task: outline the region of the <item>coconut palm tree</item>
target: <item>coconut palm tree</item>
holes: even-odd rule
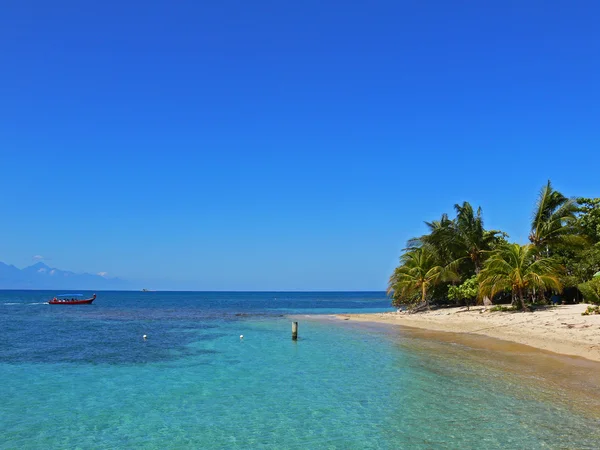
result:
[[[578,208],[576,201],[565,196],[553,188],[549,180],[547,183],[540,191],[535,209],[533,213],[529,238],[530,242],[538,249],[541,255],[550,256],[550,246],[554,244],[565,243],[578,244],[582,244],[582,238],[574,233],[572,226],[576,219],[576,215]]]
[[[426,247],[432,252],[441,263],[448,264],[457,259],[455,245],[455,221],[450,219],[447,214],[443,213],[440,220],[435,220],[431,222],[424,222],[429,229],[429,233],[419,237],[408,241],[406,250],[409,251],[419,248]]]
[[[480,272],[487,254],[494,248],[504,242],[505,233],[494,230],[485,230],[483,220],[481,207],[475,211],[469,202],[454,205],[457,215],[455,219],[449,219],[447,214],[443,214],[440,220],[425,223],[429,229],[429,234],[408,241],[408,250],[427,247],[435,254],[440,264],[448,268],[452,267],[454,272],[462,274],[457,280],[465,280]]]
[[[407,252],[401,257],[401,265],[397,267],[389,280],[388,295],[407,299],[417,297],[430,309],[429,300],[427,295],[429,289],[439,283],[458,278],[452,267],[440,265],[436,257],[435,253],[426,247],[417,248]]]
[[[478,208],[476,214],[469,202],[463,202],[463,205],[456,204],[455,209],[457,213],[454,239],[462,257],[471,261],[474,270],[477,275],[481,271],[486,253],[491,250],[495,242],[499,240],[501,236],[506,236],[506,234],[495,230],[485,230],[483,220],[481,207]]]
[[[553,289],[560,292],[562,288],[559,278],[563,268],[553,258],[545,257],[539,257],[537,249],[531,244],[524,245],[514,244],[507,244],[492,253],[488,259],[479,275],[479,296],[488,295],[492,298],[498,292],[512,290],[513,294],[513,302],[517,296],[521,308],[525,308],[524,295],[531,289]]]
[[[476,212],[468,201],[454,206],[457,214],[456,219],[450,220],[444,213],[439,221],[425,222],[429,229],[429,234],[408,241],[408,248],[412,249],[427,246],[435,253],[444,264],[459,263],[469,272],[477,274],[481,270],[485,256],[506,234],[495,230],[485,230],[482,215],[482,209],[478,208]],[[467,267],[464,267],[464,262],[468,262]]]

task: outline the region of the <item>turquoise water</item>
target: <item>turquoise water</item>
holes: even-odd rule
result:
[[[264,293],[99,293],[97,302],[90,306],[55,306],[40,304],[52,293],[30,292],[1,292],[0,301],[0,379],[3,387],[0,408],[0,448],[28,449],[69,448],[144,448],[305,449],[309,448],[362,449],[600,448],[599,418],[594,407],[569,398],[570,394],[538,373],[505,370],[500,353],[476,350],[449,342],[434,342],[403,331],[300,318],[300,340],[291,342],[289,313],[303,314],[376,311],[388,307],[383,293],[298,294]]]

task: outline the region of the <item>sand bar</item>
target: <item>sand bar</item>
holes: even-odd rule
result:
[[[518,343],[545,350],[566,355],[577,356],[600,362],[600,315],[582,316],[588,305],[578,304],[556,306],[534,312],[494,312],[484,311],[483,307],[475,307],[468,311],[464,308],[445,308],[422,313],[412,314],[400,312],[361,314],[344,314],[336,315],[339,319],[355,321],[391,324],[436,331],[466,333],[486,336]]]

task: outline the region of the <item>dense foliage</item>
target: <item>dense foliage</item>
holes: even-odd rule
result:
[[[422,247],[406,253],[401,258],[402,264],[396,268],[392,276],[393,281],[394,291],[398,292],[399,296],[411,303],[421,300],[429,309],[429,301],[428,292],[430,288],[444,281],[455,279],[458,277],[451,267],[445,267],[440,265],[437,256],[427,247]]]
[[[550,300],[600,302],[600,198],[570,198],[555,190],[550,181],[540,190],[533,212],[528,245],[509,244],[507,234],[498,230],[485,230],[481,208],[474,209],[468,202],[454,205],[455,218],[443,214],[439,220],[426,222],[428,233],[410,240],[400,259],[400,264],[389,279],[388,292],[395,306],[433,303],[444,304],[468,305],[487,298],[497,302],[511,301],[516,308],[523,308],[528,303],[545,303]]]
[[[524,245],[514,244],[507,244],[492,253],[485,263],[485,269],[478,275],[480,294],[488,295],[493,298],[498,292],[509,291],[513,294],[513,302],[519,301],[518,307],[525,308],[525,295],[527,291],[540,290],[552,290],[559,292],[563,289],[559,279],[562,269],[558,261],[554,258],[541,256],[533,244]]]
[[[448,299],[458,302],[464,302],[467,306],[467,308],[476,300],[479,288],[478,279],[477,275],[473,275],[473,276],[463,282],[462,284],[449,286],[448,291]]]
[[[582,293],[586,301],[600,305],[600,276],[599,276],[585,283],[581,283],[578,287]]]

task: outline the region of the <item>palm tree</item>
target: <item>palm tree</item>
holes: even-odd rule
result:
[[[546,256],[550,256],[550,246],[554,244],[563,243],[581,243],[581,237],[574,235],[571,225],[575,222],[578,209],[577,202],[573,199],[569,199],[553,188],[549,179],[546,186],[541,189],[533,215],[529,240],[540,252]]]
[[[552,258],[546,257],[539,257],[537,250],[532,244],[523,245],[515,244],[507,244],[492,253],[479,275],[479,296],[488,295],[493,297],[496,293],[507,290],[513,290],[513,302],[517,295],[521,308],[525,308],[524,295],[528,289],[553,289],[560,292],[562,288],[559,278],[563,268]]]
[[[494,243],[499,239],[501,235],[506,236],[502,232],[494,230],[486,231],[484,226],[481,207],[478,208],[476,214],[469,202],[463,202],[463,205],[455,204],[455,209],[457,213],[456,220],[455,234],[456,244],[459,248],[463,258],[466,258],[472,262],[475,274],[478,274],[482,268],[485,254],[491,250]]]
[[[454,205],[457,215],[455,219],[449,219],[447,214],[443,214],[440,220],[425,223],[429,229],[429,233],[418,238],[411,239],[408,243],[408,250],[428,247],[445,267],[452,268],[454,272],[460,273],[462,277],[456,277],[455,280],[465,280],[481,271],[485,258],[490,251],[502,243],[507,235],[502,232],[494,230],[485,230],[482,215],[482,209],[478,208],[476,213],[469,202]]]
[[[456,273],[449,267],[445,267],[439,264],[435,254],[427,247],[420,247],[407,252],[401,257],[401,265],[397,267],[389,280],[388,295],[392,295],[395,297],[406,298],[420,297],[421,302],[425,303],[428,309],[430,309],[429,300],[427,296],[429,289],[441,282],[457,278]]]
[[[424,222],[429,229],[429,233],[417,238],[414,238],[408,241],[406,250],[410,251],[419,248],[427,247],[437,258],[441,263],[448,264],[457,259],[455,255],[456,249],[454,248],[455,240],[455,221],[450,219],[447,214],[443,213],[440,220],[435,220],[431,222]]]
[[[485,256],[500,240],[506,234],[495,230],[485,231],[482,214],[482,209],[478,208],[476,214],[470,203],[464,201],[462,205],[457,204],[454,206],[457,213],[456,219],[450,220],[444,213],[439,221],[425,222],[429,229],[429,234],[408,241],[408,248],[412,249],[427,246],[437,255],[444,264],[469,262],[469,271],[474,271],[476,275],[481,270]]]

